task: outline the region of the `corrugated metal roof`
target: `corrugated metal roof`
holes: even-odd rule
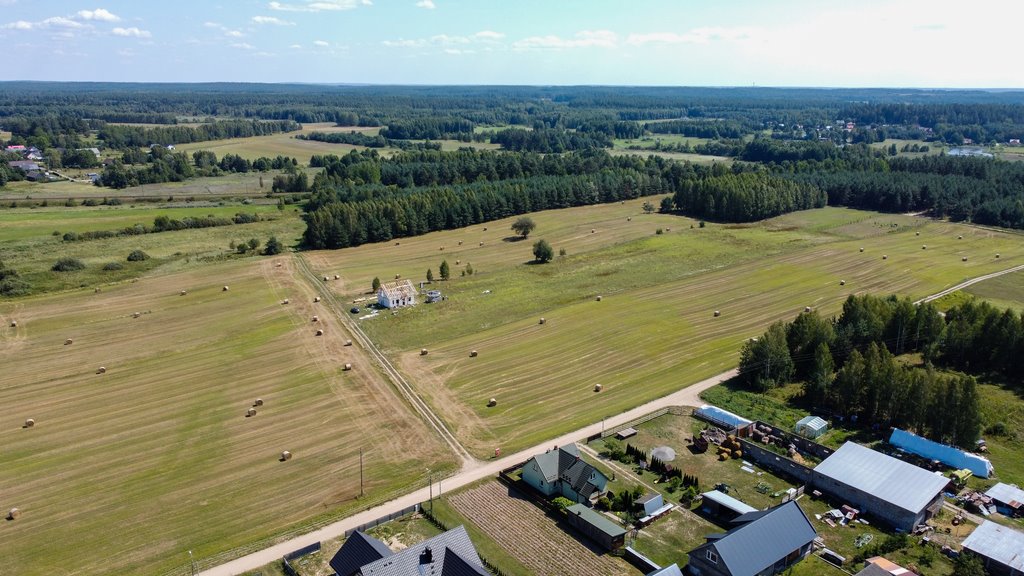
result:
[[[996,523],[991,521],[985,521],[964,540],[963,547],[999,563],[1020,571],[1024,571],[1024,533]]]
[[[1007,503],[1014,501],[1024,504],[1024,491],[1014,486],[1003,483],[998,483],[987,491],[985,494],[1000,502]]]
[[[703,498],[710,500],[739,514],[743,514],[757,511],[757,509],[718,490],[702,493]]]
[[[730,573],[736,575],[757,574],[792,552],[812,542],[817,536],[813,526],[794,500],[776,507],[758,519],[733,529],[713,543],[720,558],[728,568]]]
[[[666,567],[661,568],[652,572],[647,574],[646,576],[682,576],[682,573],[680,569],[677,564],[674,563]]]
[[[743,427],[752,423],[752,421],[730,412],[712,405],[703,405],[694,411],[695,415],[706,419],[716,423],[719,423],[738,428]]]
[[[984,457],[974,454],[967,453],[959,449],[932,441],[909,432],[897,428],[892,431],[889,443],[904,450],[926,458],[937,460],[954,468],[971,470],[973,474],[982,478],[988,478],[994,470],[992,464]]]
[[[926,508],[948,483],[948,479],[918,467],[852,442],[848,442],[814,468],[814,472],[850,486],[915,514]]]
[[[602,514],[591,509],[581,504],[575,504],[566,509],[568,514],[575,515],[607,535],[613,538],[623,535],[627,532],[623,527],[616,524]]]

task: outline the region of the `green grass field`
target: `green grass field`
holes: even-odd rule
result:
[[[150,184],[122,189],[99,187],[87,182],[60,181],[43,183],[22,182],[10,182],[0,189],[0,200],[6,209],[12,202],[31,200],[39,202],[44,200],[61,205],[66,198],[86,199],[121,198],[127,203],[134,201],[166,201],[170,196],[179,200],[190,197],[203,198],[264,197],[270,192],[275,172],[260,173],[255,172],[226,174],[221,176],[193,178],[183,182],[173,182]],[[68,170],[67,175],[84,178],[86,173],[96,169],[78,171]],[[265,186],[260,187],[261,177]],[[309,162],[307,157],[302,162]]]
[[[343,516],[425,482],[426,468],[442,472],[455,468],[454,459],[396,395],[359,348],[345,346],[342,327],[324,316],[325,337],[315,337],[308,318],[317,311],[313,288],[297,280],[290,255],[210,264],[185,263],[164,267],[136,282],[115,284],[96,294],[91,289],[0,303],[0,364],[5,368],[0,400],[5,416],[0,431],[0,506],[21,508],[22,518],[0,525],[1,572],[15,574],[136,574],[187,573],[188,549],[203,568],[287,534]],[[365,455],[366,497],[358,499],[360,449]],[[244,415],[257,397],[266,402],[251,419]],[[295,454],[289,462],[277,461],[282,449]],[[20,427],[27,417],[36,420],[33,428]]]
[[[364,147],[345,144],[336,144],[295,139],[294,135],[315,132],[344,132],[357,131],[375,135],[380,128],[337,127],[332,123],[305,123],[300,131],[261,136],[190,143],[176,146],[176,150],[190,153],[197,150],[211,150],[220,158],[229,153],[251,160],[261,157],[274,157],[281,155],[297,158],[301,164],[308,164],[310,156],[317,154],[335,154],[341,156],[354,149],[364,149]]]
[[[456,274],[452,281],[438,285],[450,300],[364,321],[364,329],[392,355],[469,448],[482,457],[498,446],[510,451],[598,420],[735,366],[741,342],[762,332],[772,320],[790,319],[807,305],[833,315],[849,293],[895,293],[921,297],[972,277],[1024,262],[1024,243],[1018,235],[904,216],[875,214],[834,208],[799,213],[754,225],[689,228],[690,220],[669,216],[640,214],[639,202],[537,214],[537,238],[547,238],[555,248],[566,247],[569,255],[544,266],[529,266],[529,242],[500,242],[509,232],[507,222],[429,235],[401,242],[311,255],[315,267],[350,280],[338,289],[354,298],[367,290],[374,274],[385,280],[397,273],[416,280],[446,257]],[[462,279],[454,260],[469,261],[479,273]],[[672,232],[654,236],[653,228],[672,225]],[[597,382],[605,387],[599,395],[591,391]],[[485,407],[491,397],[498,399],[498,407]],[[428,356],[419,356],[419,348],[429,348]]]
[[[968,287],[965,292],[986,300],[1000,308],[1013,308],[1019,312],[1024,310],[1024,272],[1016,272],[981,282]]]

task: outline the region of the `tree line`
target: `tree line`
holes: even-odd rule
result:
[[[749,172],[729,173],[712,177],[681,182],[673,197],[673,207],[693,216],[714,220],[732,222],[747,222],[765,219],[793,211],[824,207],[826,203],[826,195],[817,186],[785,179],[763,171]]]
[[[181,125],[150,127],[108,124],[99,129],[98,136],[107,147],[117,149],[136,147],[144,147],[156,144],[165,146],[169,145],[232,138],[241,138],[267,135],[284,132],[291,132],[301,129],[301,125],[292,120],[275,120],[271,121],[253,120],[222,120],[197,126],[185,126]]]
[[[1010,309],[1001,311],[984,302],[969,301],[948,311],[944,318],[931,303],[914,305],[908,298],[864,296],[849,296],[838,319],[824,319],[814,311],[801,313],[793,322],[772,324],[763,336],[748,341],[741,350],[740,380],[751,388],[763,391],[794,381],[803,381],[803,403],[848,418],[867,426],[896,426],[908,428],[938,441],[971,447],[981,432],[980,402],[974,375],[999,378],[1019,385],[1024,379],[1024,318]],[[895,358],[903,353],[921,353],[925,368],[910,367]],[[967,372],[973,375],[940,375],[931,366],[943,366]]]

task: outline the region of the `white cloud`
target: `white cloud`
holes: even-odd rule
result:
[[[31,30],[36,26],[31,22],[26,21],[22,20],[9,23],[2,26],[3,29],[24,30]]]
[[[81,28],[85,26],[81,23],[64,17],[56,16],[58,17],[51,17],[44,20],[40,23],[46,26],[62,27],[67,28]]]
[[[80,10],[77,14],[81,19],[109,22],[117,22],[121,20],[121,18],[103,8],[98,8],[95,10]]]
[[[112,33],[117,36],[125,37],[148,38],[152,36],[150,32],[146,30],[142,30],[136,27],[123,28],[121,27],[116,27],[112,29]]]
[[[222,28],[224,27],[220,24],[215,22],[209,21],[203,22],[203,26],[209,28]]]
[[[407,48],[412,47],[421,47],[427,45],[427,40],[423,39],[401,39],[397,40],[386,40],[381,43],[388,47],[403,47]]]
[[[244,37],[244,33],[238,30],[224,30],[225,36],[232,38],[239,38]]]
[[[367,0],[319,0],[315,1],[309,1],[299,4],[289,4],[278,2],[269,2],[268,7],[273,10],[283,11],[300,12],[341,11],[353,9],[360,5],[369,5],[372,3]]]
[[[433,0],[419,0],[415,5],[420,8],[429,9],[435,9],[436,5],[434,4]]]
[[[436,44],[446,45],[457,44],[466,44],[470,42],[469,37],[459,36],[450,36],[443,34],[437,35],[430,38],[430,41]]]
[[[254,24],[265,24],[281,26],[294,26],[296,22],[287,21],[276,17],[268,16],[255,16],[251,19]]]
[[[316,40],[312,42],[314,46],[323,48],[324,47],[328,47],[329,43],[325,41],[321,40]]]
[[[300,49],[303,47],[299,44],[293,44],[288,47],[291,49]]]
[[[489,40],[496,41],[504,38],[506,34],[488,30],[484,30],[473,34],[473,39],[484,40]]]
[[[563,38],[555,35],[539,36],[533,36],[517,41],[512,44],[513,49],[521,51],[532,50],[556,50],[573,48],[588,47],[615,48],[618,43],[618,35],[614,32],[607,30],[584,30],[575,34],[573,38]]]
[[[754,29],[747,27],[724,28],[720,27],[702,27],[694,29],[682,34],[671,32],[633,33],[627,37],[626,44],[637,46],[652,44],[670,45],[675,44],[706,44],[712,41],[735,41],[751,39],[757,33]]]
[[[457,46],[489,44],[493,45],[505,36],[504,34],[486,30],[467,36],[440,34],[428,38],[388,40],[381,42],[384,46],[396,48],[421,48],[429,46],[448,47]],[[466,53],[471,51],[462,48],[461,53]]]
[[[275,53],[263,51],[259,51],[261,52],[256,52],[252,55],[259,57],[274,57],[278,56]]]
[[[229,45],[234,48],[248,50],[252,50],[256,48],[252,45],[247,43],[242,42],[238,43],[233,43]]]

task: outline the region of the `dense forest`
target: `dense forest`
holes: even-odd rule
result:
[[[826,320],[813,311],[801,313],[793,322],[773,324],[763,336],[746,342],[741,352],[740,377],[750,388],[763,391],[794,381],[803,382],[803,403],[817,410],[852,419],[866,426],[901,426],[942,442],[972,447],[981,432],[980,404],[974,376],[992,377],[1019,386],[1024,380],[1024,318],[1012,310],[999,310],[984,302],[967,301],[942,315],[932,304],[914,305],[908,298],[864,296],[849,296],[839,317]],[[921,354],[925,368],[910,367],[895,357],[907,353]],[[932,366],[948,367],[971,375],[948,375],[937,373]]]

